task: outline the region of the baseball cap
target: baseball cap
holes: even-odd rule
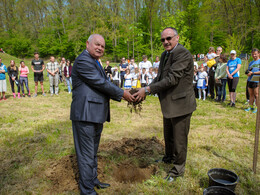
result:
[[[231,50],[230,54],[236,54],[236,51],[235,50]]]

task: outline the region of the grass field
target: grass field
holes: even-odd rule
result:
[[[140,115],[130,112],[125,101],[119,102],[111,101],[111,122],[104,125],[99,154],[99,177],[101,181],[112,183],[111,187],[105,190],[97,190],[101,194],[202,194],[203,190],[208,187],[208,170],[218,167],[231,170],[238,174],[240,179],[235,192],[239,194],[260,194],[260,163],[258,159],[257,175],[252,174],[252,165],[256,115],[244,111],[246,77],[243,73],[245,64],[243,63],[238,89],[236,109],[228,106],[229,101],[222,103],[217,103],[208,99],[204,101],[197,101],[197,110],[193,113],[189,138],[187,162],[185,175],[170,184],[162,179],[172,166],[154,163],[155,159],[163,157],[163,140],[162,117],[158,97],[148,96],[142,106],[143,110]],[[29,98],[13,99],[11,95],[11,89],[8,81],[7,101],[0,101],[0,194],[78,194],[76,179],[78,175],[75,163],[75,155],[71,125],[69,118],[71,98],[64,84],[60,84],[60,96],[51,97],[49,93],[48,81],[45,76],[44,88],[47,93],[46,98],[39,94],[37,98]],[[15,60],[17,64],[20,60],[12,57],[7,54],[0,54],[4,63],[8,66],[11,59]],[[29,76],[30,91],[34,92],[33,76],[32,71]],[[26,65],[30,65],[30,61],[25,59]]]

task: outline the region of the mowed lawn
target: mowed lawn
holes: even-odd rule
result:
[[[152,154],[156,137],[163,144],[162,116],[158,97],[148,96],[142,105],[142,110],[140,114],[131,113],[125,101],[119,102],[111,101],[111,123],[105,123],[101,141],[101,150],[99,154],[102,161],[102,177],[113,185],[105,190],[97,190],[101,194],[202,194],[203,190],[208,187],[208,179],[207,172],[212,168],[223,168],[231,170],[238,174],[239,180],[235,193],[240,194],[260,194],[260,163],[258,154],[258,160],[257,175],[253,174],[252,170],[255,126],[256,122],[256,114],[248,113],[244,111],[246,77],[244,73],[245,61],[243,64],[238,89],[236,108],[228,107],[229,95],[225,103],[217,103],[208,99],[204,101],[197,101],[197,110],[193,113],[189,137],[186,171],[184,176],[169,184],[162,179],[171,167],[163,164],[157,165],[154,160],[162,157],[163,151]],[[8,79],[7,101],[0,101],[0,194],[79,194],[77,189],[66,191],[56,191],[53,186],[53,182],[46,172],[52,165],[68,156],[75,154],[71,124],[69,119],[70,111],[71,97],[63,83],[59,85],[60,89],[59,96],[50,97],[49,91],[49,83],[45,72],[44,88],[48,95],[44,98],[39,92],[37,98],[29,98],[13,99]],[[138,163],[144,155],[150,166],[156,166],[156,171],[146,180],[135,182],[125,182],[116,180],[113,174],[114,168],[124,162]],[[131,155],[130,144],[126,144],[127,155],[121,152],[109,154],[109,146],[123,140],[135,140],[136,138],[141,143],[149,143],[146,148],[142,148],[143,152],[142,156]],[[20,59],[11,57],[7,54],[0,54],[3,62],[8,66],[11,59],[15,60],[18,66]],[[34,92],[33,74],[31,70],[29,77],[30,90]],[[30,65],[30,61],[26,59],[26,65]],[[132,172],[136,171],[131,166]],[[150,153],[145,153],[146,149]]]

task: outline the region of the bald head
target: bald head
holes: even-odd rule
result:
[[[92,57],[98,60],[99,58],[103,56],[105,47],[105,41],[103,37],[104,36],[102,36],[98,34],[93,34],[91,35],[90,35],[86,44],[87,48],[87,50]]]

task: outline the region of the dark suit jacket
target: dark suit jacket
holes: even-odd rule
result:
[[[163,66],[164,59],[167,52],[166,51],[162,53],[157,77],[154,80],[149,86],[150,86],[151,93],[155,94],[158,93],[161,105],[161,109],[164,117],[167,118],[172,118],[182,116],[193,112],[196,108],[196,103],[195,96],[193,88],[193,77],[194,65],[192,56],[189,51],[180,44],[178,44],[176,48],[170,54],[167,63]]]
[[[116,86],[108,80],[103,69],[100,68],[95,59],[91,57],[89,53],[85,49],[77,58],[74,63],[72,70],[72,83],[73,87],[72,96],[71,110],[70,119],[76,121],[84,121],[96,123],[103,123],[106,121],[110,121],[110,107],[109,102],[111,98],[117,101],[120,101],[123,95],[124,91]]]

